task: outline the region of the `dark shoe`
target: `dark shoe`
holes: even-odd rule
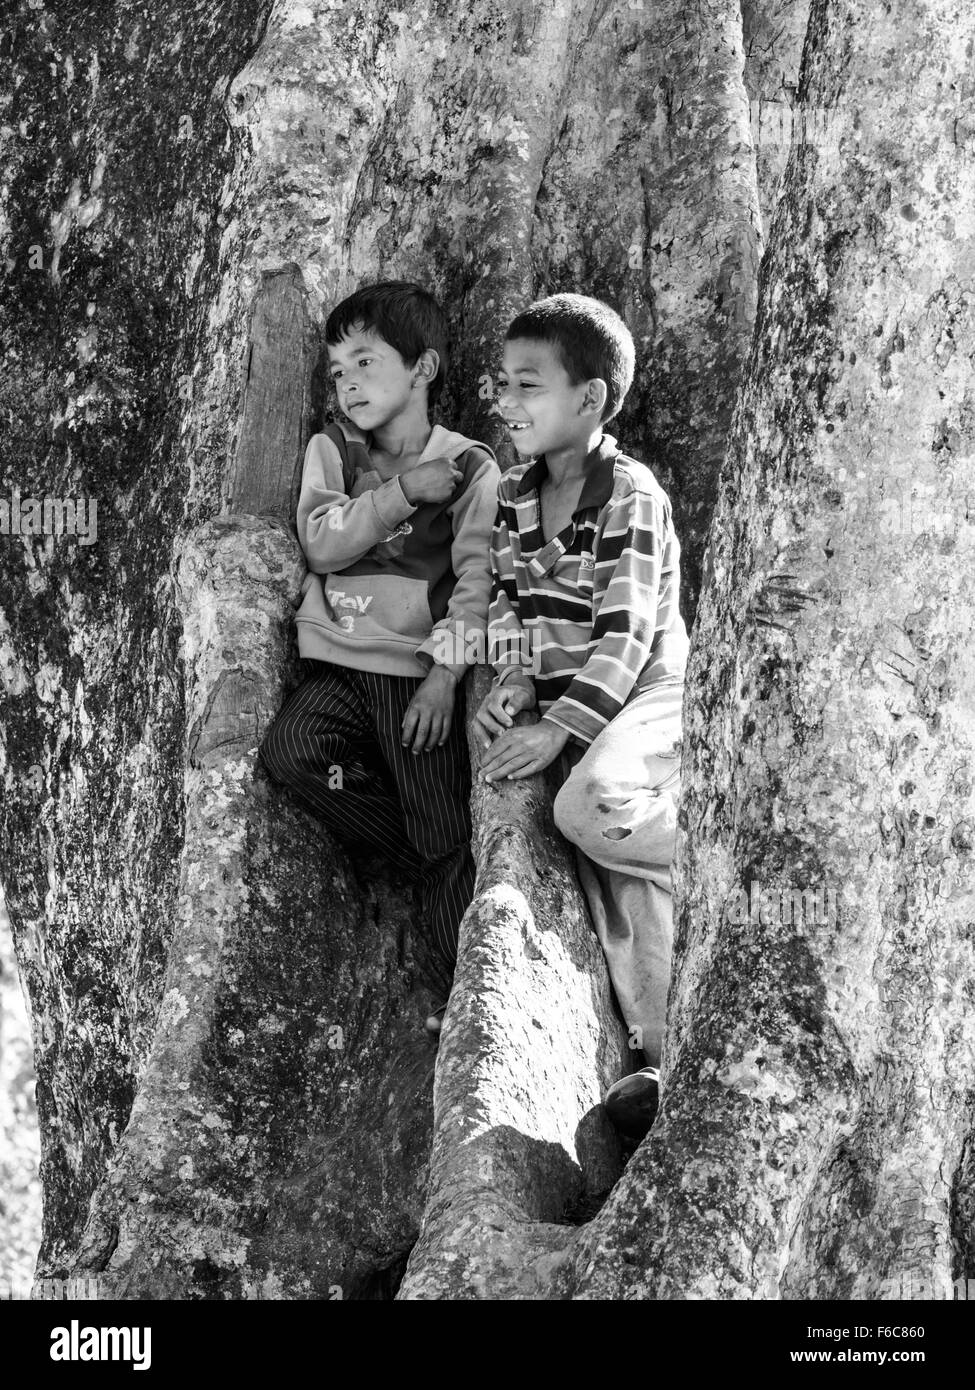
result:
[[[659,1085],[659,1070],[652,1067],[645,1067],[635,1073],[626,1076],[612,1085],[607,1092],[603,1102],[607,1113],[615,1128],[626,1138],[638,1141],[642,1140],[652,1126],[658,1107]]]

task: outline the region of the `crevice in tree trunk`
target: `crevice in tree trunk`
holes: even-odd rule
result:
[[[975,1280],[975,1122],[975,1100],[970,1100],[967,1132],[951,1184],[950,1223],[953,1254],[952,1279]]]
[[[364,1281],[357,1296],[360,1300],[379,1301],[394,1301],[403,1280],[412,1246],[391,1263],[377,1270]]]

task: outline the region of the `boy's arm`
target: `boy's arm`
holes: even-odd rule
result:
[[[382,541],[417,509],[406,500],[398,477],[353,499],[345,492],[341,459],[335,445],[325,435],[317,434],[310,440],[306,450],[297,515],[298,536],[310,571],[321,574],[340,570],[353,563]]]
[[[634,489],[611,499],[597,544],[594,586],[598,593],[602,571],[608,578],[593,626],[590,656],[562,695],[542,716],[588,745],[621,710],[649,658],[656,631],[662,564],[668,524],[664,505],[650,493]]]
[[[471,663],[466,658],[468,637],[472,634],[484,634],[491,588],[489,551],[492,525],[496,512],[500,471],[493,457],[485,453],[473,467],[466,487],[448,509],[453,529],[451,559],[455,582],[445,617],[435,624],[430,635],[416,650],[417,657],[425,664],[445,666],[460,681]]]

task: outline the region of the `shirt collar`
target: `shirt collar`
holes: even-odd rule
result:
[[[579,500],[573,512],[573,517],[587,509],[604,505],[609,499],[612,493],[614,478],[614,463],[620,452],[615,437],[604,433],[598,446],[590,452],[584,463],[585,478]],[[539,489],[549,474],[543,454],[528,468],[517,485],[517,493],[520,497],[533,489]]]

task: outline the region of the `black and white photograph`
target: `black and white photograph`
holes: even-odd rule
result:
[[[788,1376],[796,1363],[944,1366],[960,1355],[975,1287],[975,2],[968,0],[1,0],[0,53],[0,1314],[38,1369],[65,1362],[175,1377],[212,1366],[187,1350],[205,1307],[245,1370],[253,1337],[288,1355],[310,1328],[342,1336],[349,1302],[666,1302],[652,1339],[677,1339],[688,1370],[726,1367],[731,1328],[748,1341],[748,1365]]]

